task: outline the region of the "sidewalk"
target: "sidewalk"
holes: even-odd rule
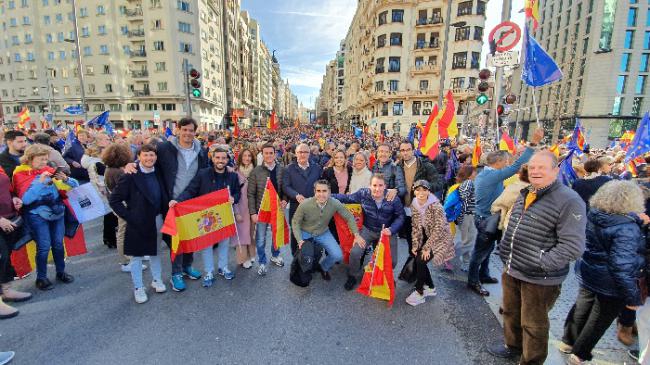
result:
[[[566,316],[575,301],[579,288],[579,284],[574,274],[572,266],[569,276],[562,285],[562,292],[549,316],[551,323],[549,347],[549,353],[545,365],[555,365],[564,364],[565,356],[558,351],[557,347],[561,340],[563,333],[563,327]],[[594,359],[591,363],[601,365],[634,365],[636,364],[627,354],[627,348],[616,339],[616,322],[612,325],[601,339],[593,352]],[[490,291],[491,295],[485,298],[498,321],[503,325],[501,316],[498,312],[502,297],[502,286],[500,284],[484,285]],[[493,254],[490,259],[491,275],[500,279],[503,268],[501,260]]]

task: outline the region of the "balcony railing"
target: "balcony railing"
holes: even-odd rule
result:
[[[436,39],[428,42],[424,41],[417,41],[415,44],[415,48],[416,50],[421,49],[435,49],[439,48],[439,41],[440,40]]]
[[[133,51],[130,53],[130,57],[132,58],[139,57],[146,57],[147,55],[146,51],[142,50],[138,50],[140,51]]]
[[[411,73],[416,74],[436,73],[440,73],[440,68],[438,65],[434,64],[423,64],[421,65],[416,65],[412,67],[411,68]]]
[[[130,31],[127,33],[128,37],[143,37],[145,36],[145,32],[144,29],[137,29],[139,30]]]
[[[435,17],[427,18],[418,18],[416,22],[417,27],[418,26],[435,25],[442,24],[442,17],[440,16],[433,16]]]
[[[134,94],[132,95],[137,97],[144,96],[149,96],[150,94],[150,90],[132,90],[131,93]]]
[[[126,16],[127,17],[139,17],[143,16],[143,14],[142,9],[138,8],[134,9],[126,9],[124,13]]]
[[[133,71],[132,70],[131,75],[133,78],[137,78],[148,77],[149,75],[148,70],[140,70],[138,71]]]

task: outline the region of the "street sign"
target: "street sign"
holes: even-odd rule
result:
[[[497,67],[512,66],[518,63],[518,51],[507,51],[505,52],[498,52],[493,55],[488,54],[487,65],[490,67]]]
[[[65,107],[64,111],[69,114],[76,115],[80,115],[84,113],[84,111],[82,107],[80,106],[70,106],[66,108]]]
[[[504,52],[508,51],[512,49],[517,45],[521,38],[521,28],[515,23],[508,21],[506,21],[499,24],[490,32],[489,37],[489,42],[495,42],[497,52]]]
[[[45,118],[47,122],[51,123],[53,120],[53,114],[49,113],[45,115]]]

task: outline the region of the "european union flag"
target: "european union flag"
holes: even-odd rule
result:
[[[363,134],[363,130],[361,128],[355,127],[354,128],[354,134],[355,138],[362,138]]]
[[[579,119],[576,118],[576,123],[571,139],[567,145],[567,149],[578,151],[580,155],[584,151],[586,142]]]
[[[105,131],[112,137],[115,135],[115,131],[113,126],[111,122],[110,121],[106,123],[104,127]]]
[[[99,115],[89,120],[85,123],[86,125],[91,127],[94,126],[105,127],[108,121],[109,115],[109,111],[105,111]]]
[[[560,69],[552,58],[528,32],[527,26],[525,26],[524,35],[524,41],[522,53],[523,59],[523,65],[521,79],[530,86],[537,87],[542,86],[560,80],[563,76]]]
[[[63,149],[63,153],[67,152],[73,145],[74,143],[78,143],[78,141],[74,133],[73,129],[70,129],[67,137],[66,138],[65,143]]]
[[[559,174],[558,179],[565,185],[571,187],[574,182],[578,179],[578,177],[575,171],[572,166],[572,161],[573,155],[575,150],[572,150],[566,158],[560,163],[559,168]]]
[[[633,159],[641,156],[650,151],[650,117],[647,111],[638,127],[633,139],[627,151],[625,162],[626,163]]]
[[[415,130],[416,128],[412,126],[409,131],[407,138],[408,141],[412,143],[414,142],[415,136]]]

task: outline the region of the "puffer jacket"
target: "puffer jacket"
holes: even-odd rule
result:
[[[389,160],[388,162],[382,165],[378,160],[372,168],[372,173],[380,173],[384,176],[386,184],[386,189],[397,189],[399,198],[403,198],[406,194],[406,185],[405,180],[404,173],[401,167],[395,163]]]
[[[630,215],[610,214],[592,208],[588,214],[588,219],[586,235],[586,249],[581,259],[576,265],[576,273],[582,285],[590,291],[603,295],[623,299],[626,305],[633,306],[643,305],[637,281],[645,273],[645,239],[642,233],[640,221],[636,216]]]
[[[249,210],[251,214],[257,214],[261,203],[266,185],[266,181],[270,176],[270,171],[263,163],[255,167],[250,174],[248,178],[248,189],[247,194]],[[283,179],[284,167],[280,164],[276,162],[276,170],[277,186],[275,186],[276,191],[280,199],[284,199],[284,196],[282,188],[283,184]]]
[[[363,225],[367,228],[374,232],[379,232],[383,225],[390,229],[392,234],[397,234],[401,228],[404,222],[404,209],[400,199],[396,198],[389,202],[384,198],[380,208],[378,208],[372,195],[369,188],[363,188],[353,194],[348,195],[340,194],[332,194],[332,197],[345,204],[355,203],[361,205],[364,216],[364,220]]]
[[[535,284],[551,286],[561,284],[568,274],[570,262],[580,257],[584,249],[586,220],[584,203],[578,194],[558,181],[537,191],[537,196],[528,209],[524,209],[525,198],[529,192],[529,187],[522,190],[513,207],[509,223],[506,231],[499,245],[500,256],[504,264],[506,273],[518,279]]]

